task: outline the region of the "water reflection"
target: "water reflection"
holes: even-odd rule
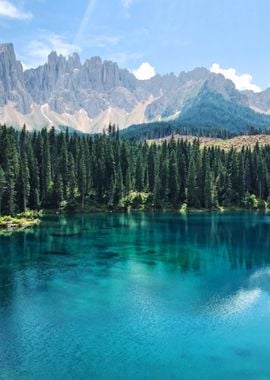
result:
[[[179,214],[143,213],[123,214],[81,215],[71,216],[47,217],[42,224],[31,233],[21,233],[0,237],[0,267],[19,269],[26,263],[33,264],[35,260],[45,258],[50,255],[69,256],[98,256],[109,261],[117,256],[128,259],[134,257],[152,265],[159,262],[167,263],[183,271],[204,271],[215,260],[227,260],[232,268],[244,267],[249,270],[270,263],[270,216],[250,213],[242,214],[203,214],[184,216]]]
[[[26,232],[0,237],[0,304],[11,298],[17,286],[29,288],[33,283],[35,288],[41,287],[45,289],[55,277],[68,275],[75,281],[80,281],[80,272],[88,272],[89,281],[95,284],[98,279],[108,278],[118,269],[130,273],[137,267],[140,272],[160,270],[162,264],[162,270],[185,273],[199,273],[201,281],[209,282],[211,278],[221,293],[227,282],[226,273],[232,270],[236,272],[225,292],[229,293],[243,282],[246,288],[269,290],[269,273],[267,267],[270,263],[270,216],[263,214],[197,214],[186,216],[180,214],[156,213],[131,213],[129,214],[108,214],[49,217],[45,218],[42,224],[30,233]]]

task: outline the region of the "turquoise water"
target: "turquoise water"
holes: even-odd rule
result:
[[[27,232],[0,237],[0,379],[190,379],[194,380],[215,379],[270,379],[270,216],[259,214],[196,214],[188,216],[157,213],[131,213],[49,217],[31,233]]]

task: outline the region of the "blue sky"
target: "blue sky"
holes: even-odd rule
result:
[[[56,0],[0,0],[0,42],[13,42],[19,59],[21,59],[26,67],[36,66],[44,62],[49,51],[53,49],[66,56],[74,50],[79,52],[83,60],[96,54],[105,59],[110,59],[131,70],[137,69],[142,63],[147,63],[135,75],[142,76],[151,76],[154,70],[159,73],[179,72],[201,66],[220,72],[234,80],[239,89],[251,88],[255,90],[264,89],[270,84],[270,0],[229,0],[223,1],[207,0]]]

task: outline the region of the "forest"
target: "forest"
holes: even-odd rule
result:
[[[266,209],[270,203],[270,146],[263,146],[256,145],[254,149],[244,148],[240,151],[233,149],[227,152],[219,148],[201,148],[198,139],[191,143],[173,138],[160,144],[137,141],[121,138],[118,131],[113,128],[98,136],[78,135],[66,131],[57,134],[54,128],[31,133],[26,131],[25,126],[20,133],[11,127],[0,126],[0,215],[10,215],[27,210],[54,210],[79,211],[145,209],[203,209],[216,210],[220,208],[257,208]]]

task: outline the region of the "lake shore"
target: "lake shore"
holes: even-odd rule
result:
[[[16,232],[26,230],[36,226],[40,224],[43,216],[60,215],[95,214],[110,213],[114,214],[134,212],[159,213],[179,213],[180,215],[197,214],[209,213],[214,214],[241,212],[268,213],[270,209],[264,209],[264,210],[256,208],[253,209],[241,207],[233,207],[209,209],[198,208],[200,209],[192,208],[159,208],[161,209],[148,207],[144,208],[117,208],[111,209],[107,207],[91,207],[84,210],[78,209],[60,209],[36,211],[28,211],[24,213],[13,216],[4,216],[0,217],[0,233],[11,232]]]
[[[4,216],[0,217],[0,232],[14,232],[23,230],[34,227],[40,223],[41,212],[37,212],[27,211],[27,212],[13,216]]]
[[[152,212],[177,213],[182,214],[205,213],[217,213],[244,212],[261,212],[266,213],[270,212],[270,209],[251,208],[239,207],[224,207],[211,209],[199,208],[169,208],[171,207],[163,208],[146,207],[144,208],[112,208],[114,209],[103,207],[90,207],[92,208],[78,209],[72,209],[44,210],[43,215],[46,216],[60,214],[58,215],[63,215],[67,214],[69,215],[86,214],[113,213],[118,214],[118,213],[141,212],[145,212],[147,213]]]

